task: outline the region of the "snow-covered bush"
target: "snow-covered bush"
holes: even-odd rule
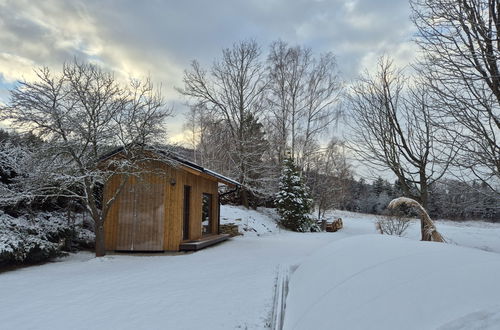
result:
[[[275,202],[277,211],[281,218],[280,222],[284,227],[292,230],[301,232],[316,231],[320,231],[320,229],[314,220],[309,217],[313,204],[313,201],[307,188],[299,174],[298,170],[294,164],[293,159],[289,158],[284,161],[282,174],[280,180],[279,190],[276,196]]]
[[[68,221],[67,217],[62,213],[54,213],[42,212],[32,216],[24,215],[16,218],[0,211],[0,264],[30,262],[39,262],[63,254],[63,251],[71,250],[75,245],[85,247],[92,247],[94,236],[93,232],[88,229],[83,228],[81,219],[78,221]]]

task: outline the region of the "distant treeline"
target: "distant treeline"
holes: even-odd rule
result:
[[[452,179],[442,179],[432,185],[429,193],[429,197],[428,213],[435,219],[466,220],[483,220],[496,222],[500,222],[500,205],[498,205],[498,200],[485,185],[475,182],[471,184]],[[401,189],[398,181],[391,183],[381,178],[379,178],[372,183],[367,183],[364,179],[356,180],[352,180],[348,191],[345,204],[340,207],[345,210],[367,213],[380,214],[384,213],[389,202],[394,198],[400,197],[404,195]]]
[[[303,174],[315,200],[316,210],[320,212],[321,217],[325,210],[336,208],[350,211],[375,214],[383,214],[389,202],[394,198],[405,196],[398,181],[391,183],[384,179],[379,178],[371,183],[363,179],[354,179],[352,171],[345,167],[343,171],[326,173],[317,169],[311,169]],[[431,186],[428,210],[431,216],[436,219],[500,221],[500,206],[497,199],[485,185],[477,182],[468,183],[452,179],[442,179]],[[33,201],[29,206],[31,211],[52,211],[70,208],[75,211],[80,211],[84,208],[76,201],[71,201],[66,198],[51,198]],[[21,146],[32,148],[45,142],[32,135],[22,135],[0,129],[0,143],[3,147],[10,146]],[[252,206],[274,206],[274,195],[270,193],[261,196],[252,198]],[[0,185],[10,185],[16,175],[22,175],[0,166]],[[182,157],[193,160],[198,158],[194,150],[182,147],[171,147]],[[29,207],[22,204],[0,207],[3,210],[12,214],[22,213],[21,209]],[[342,157],[342,153],[337,151],[333,154],[337,160]],[[238,197],[226,202],[240,203]]]

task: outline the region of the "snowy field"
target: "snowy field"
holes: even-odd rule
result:
[[[500,258],[498,254],[437,243],[419,242],[393,237],[377,235],[364,235],[350,238],[330,244],[301,264],[291,278],[285,316],[285,329],[452,329],[500,329],[500,284],[498,280],[500,272]]]
[[[500,225],[478,222],[458,223],[437,221],[437,228],[451,244],[425,243],[418,242],[419,224],[412,224],[406,239],[375,235],[374,216],[343,212],[333,212],[344,219],[344,229],[336,233],[293,233],[276,228],[273,210],[248,211],[238,207],[223,206],[221,212],[224,223],[237,223],[245,235],[192,254],[146,256],[110,255],[96,260],[90,253],[79,253],[52,263],[0,273],[0,329],[266,329],[270,323],[277,267],[281,264],[299,266],[292,275],[285,317],[285,329],[355,328],[388,329],[474,329],[483,326],[487,329],[500,329],[500,281]]]

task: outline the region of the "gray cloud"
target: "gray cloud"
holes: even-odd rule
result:
[[[0,77],[0,81],[0,97],[4,99],[5,85],[23,77],[30,78],[33,66],[44,65],[58,69],[62,63],[75,57],[93,61],[117,72],[122,77],[151,75],[157,82],[162,82],[166,96],[182,112],[180,97],[173,88],[181,85],[182,73],[192,59],[196,59],[205,65],[210,65],[224,47],[229,47],[238,40],[253,38],[257,40],[265,50],[271,41],[278,39],[310,47],[316,52],[332,51],[337,55],[338,63],[344,79],[349,80],[356,76],[363,67],[371,67],[379,55],[385,53],[393,56],[402,63],[408,62],[415,53],[410,41],[413,28],[408,18],[410,9],[406,0],[384,0],[380,1],[360,0],[343,1],[277,0],[165,1],[155,0],[145,1],[123,0],[102,1],[94,0],[66,1],[62,0],[24,1],[0,0]],[[172,134],[180,134],[183,117],[178,115],[171,127]]]

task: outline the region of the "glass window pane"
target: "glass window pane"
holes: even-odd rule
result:
[[[202,235],[209,234],[213,231],[211,229],[212,227],[212,196],[211,194],[203,193],[202,198]]]

